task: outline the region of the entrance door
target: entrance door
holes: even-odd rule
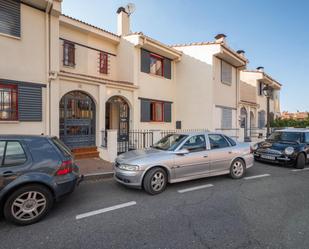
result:
[[[129,139],[129,107],[128,103],[121,97],[119,96],[115,96],[111,98],[106,102],[106,130],[111,129],[117,129],[118,131],[118,142],[122,142],[130,140]]]
[[[79,91],[73,91],[63,96],[60,102],[60,138],[65,144],[71,148],[75,148],[95,146],[95,105],[91,97],[84,93]]]
[[[247,138],[248,136],[248,117],[246,109],[243,106],[241,109],[241,128],[244,128],[244,138]]]

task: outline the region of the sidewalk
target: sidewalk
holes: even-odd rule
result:
[[[88,159],[81,159],[75,160],[75,163],[79,166],[81,175],[84,175],[84,180],[94,180],[98,179],[109,178],[113,176],[113,168],[112,163],[106,161],[99,158],[92,158]]]

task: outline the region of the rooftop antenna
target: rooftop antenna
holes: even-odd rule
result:
[[[134,12],[136,8],[134,3],[128,3],[125,8],[126,11],[129,16]]]

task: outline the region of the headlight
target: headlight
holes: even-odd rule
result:
[[[287,147],[284,152],[285,152],[286,155],[292,155],[294,152],[294,148],[292,147]]]
[[[132,171],[137,171],[139,170],[139,166],[135,165],[122,164],[118,166],[120,167],[119,168],[123,170]]]
[[[258,148],[258,144],[253,144],[251,147],[253,151],[257,150]]]

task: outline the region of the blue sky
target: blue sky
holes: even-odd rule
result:
[[[246,50],[246,55],[250,61],[248,68],[253,69],[259,66],[264,66],[266,72],[283,84],[283,88],[281,92],[281,109],[291,111],[309,111],[309,0],[281,0],[261,0],[257,1],[249,0],[223,0],[219,1],[197,0],[130,0],[126,1],[120,0],[63,0],[63,13],[82,20],[110,31],[116,33],[116,11],[119,6],[124,6],[129,2],[135,3],[136,10],[131,17],[131,31],[141,31],[145,34],[167,44],[171,44],[204,41],[212,41],[217,33],[226,33],[229,45],[236,50],[241,49]]]

